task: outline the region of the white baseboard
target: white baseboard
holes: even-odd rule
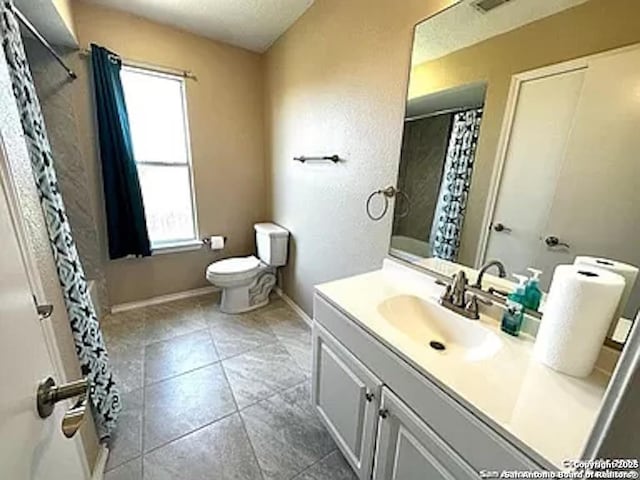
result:
[[[313,321],[299,305],[294,302],[291,298],[284,293],[280,287],[275,287],[274,292],[281,297],[283,301],[293,309],[305,322],[311,329]]]
[[[161,304],[183,299],[209,294],[219,291],[219,288],[213,286],[209,286],[200,288],[176,293],[159,296],[139,301],[123,303],[111,306],[111,313],[118,313],[143,307]]]
[[[105,469],[109,454],[109,448],[103,444],[99,446],[100,449],[93,470],[91,477],[91,480],[103,480],[104,477]]]

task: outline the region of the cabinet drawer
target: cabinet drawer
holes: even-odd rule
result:
[[[513,444],[475,415],[472,408],[464,406],[392,350],[316,293],[314,300],[314,320],[339,339],[343,345],[358,358],[399,397],[434,431],[476,471],[487,470],[553,468],[542,459],[537,462],[523,452],[518,445],[516,438]]]
[[[313,324],[313,366],[312,401],[320,417],[332,434],[344,456],[361,479],[368,480],[371,475],[377,420],[382,384],[372,373],[321,326]]]

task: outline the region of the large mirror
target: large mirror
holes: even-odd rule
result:
[[[475,272],[490,259],[502,261],[508,274],[527,274],[528,267],[541,270],[541,288],[547,291],[556,265],[576,262],[577,257],[588,256],[599,262],[611,260],[640,267],[640,208],[636,199],[640,192],[640,2],[633,0],[464,0],[416,26],[397,188],[408,196],[408,206],[397,197],[390,252],[418,266],[448,275],[462,268]],[[611,327],[610,338],[622,343],[640,305],[640,282],[635,282],[623,311],[623,320]],[[508,290],[514,285],[495,276],[495,291]]]

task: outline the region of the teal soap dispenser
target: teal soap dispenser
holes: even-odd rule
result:
[[[518,279],[519,283],[515,290],[507,296],[506,304],[501,323],[501,330],[513,336],[518,336],[523,323],[524,313],[525,292],[527,276],[514,274],[513,276]]]
[[[541,302],[542,297],[542,293],[539,282],[539,277],[542,271],[532,268],[526,269],[533,274],[527,282],[525,288],[525,300],[524,304],[526,308],[536,311],[538,310]]]

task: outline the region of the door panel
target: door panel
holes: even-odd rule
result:
[[[0,397],[0,468],[3,478],[19,480],[43,480],[47,478],[82,479],[86,477],[83,463],[75,439],[64,438],[60,427],[64,411],[62,407],[56,408],[51,416],[44,420],[40,418],[36,410],[36,391],[39,381],[53,374],[54,369],[39,319],[36,313],[31,291],[5,193],[4,185],[0,182],[0,240],[0,383],[3,387]],[[0,162],[5,161],[0,150]]]
[[[327,426],[347,460],[361,479],[370,479],[377,416],[381,386],[381,382],[363,365],[322,327],[314,323],[313,332],[313,402],[321,418]]]
[[[585,74],[584,69],[522,82],[519,91],[497,200],[492,223],[494,228],[490,231],[485,260],[501,259],[509,272],[524,272],[527,267],[534,266],[542,248],[540,235],[546,224],[554,192]],[[505,226],[504,230],[496,231],[495,226],[499,223]],[[549,276],[550,272],[545,270],[544,275]],[[541,281],[545,284],[546,277]]]
[[[407,406],[385,386],[382,396],[375,461],[374,480],[462,480],[479,478],[478,474],[470,467],[443,441]]]
[[[637,244],[640,234],[640,211],[637,200],[640,189],[640,138],[638,127],[640,123],[640,49],[635,49],[595,58],[590,61],[577,108],[573,128],[567,145],[566,154],[560,173],[551,211],[544,235],[554,235],[568,243],[571,263],[576,255],[603,256],[640,266],[640,249]],[[632,293],[626,312],[627,318],[634,318],[640,301],[640,288],[636,287]],[[556,259],[562,259],[556,249],[550,249],[549,255]]]

